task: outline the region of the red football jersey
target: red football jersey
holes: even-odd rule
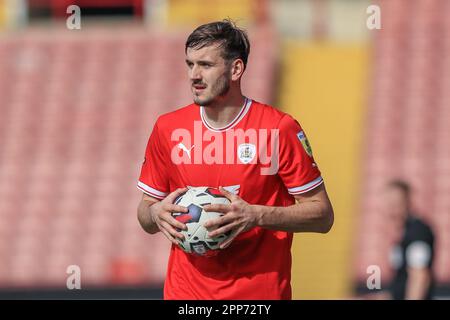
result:
[[[320,185],[323,181],[319,170],[313,159],[310,146],[299,123],[289,115],[269,106],[247,98],[241,110],[230,124],[222,128],[213,128],[205,120],[203,107],[193,104],[159,117],[155,124],[146,149],[145,157],[137,187],[152,197],[162,199],[169,193],[178,188],[189,186],[223,187],[237,194],[250,204],[273,206],[288,206],[295,203],[294,195],[306,192]],[[292,233],[255,227],[237,237],[228,248],[221,250],[215,257],[204,257],[186,253],[172,244],[164,289],[164,299],[291,299],[291,253]]]

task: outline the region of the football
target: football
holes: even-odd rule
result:
[[[223,241],[227,239],[230,233],[220,235],[214,238],[208,238],[208,230],[202,225],[207,221],[222,216],[222,213],[214,212],[207,212],[203,210],[203,206],[210,204],[230,204],[230,202],[226,197],[222,195],[218,189],[207,187],[195,187],[187,189],[189,190],[175,199],[175,204],[186,207],[189,211],[186,213],[173,213],[173,218],[187,225],[187,230],[179,230],[185,237],[184,241],[178,239],[179,247],[185,252],[202,256],[215,256],[218,252],[219,246]]]

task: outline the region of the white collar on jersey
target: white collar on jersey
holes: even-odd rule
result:
[[[228,124],[225,126],[220,128],[216,128],[212,126],[207,122],[205,114],[204,107],[200,105],[200,113],[201,119],[204,125],[210,130],[216,132],[222,132],[228,130],[232,128],[240,122],[248,112],[251,106],[252,102],[252,100],[245,97],[245,99],[244,103],[236,117]]]

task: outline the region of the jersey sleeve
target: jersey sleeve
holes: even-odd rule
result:
[[[320,170],[315,162],[312,154],[312,150],[305,133],[299,123],[289,115],[285,115],[280,121],[279,128],[280,161],[279,174],[289,193],[293,195],[301,194],[309,191],[317,187],[323,183]]]
[[[411,240],[409,244],[406,246],[405,253],[406,263],[408,267],[417,268],[431,268],[434,252],[434,237],[431,229],[423,224],[416,221],[417,222],[413,223],[409,230],[408,235]]]
[[[140,175],[137,186],[143,192],[157,199],[163,199],[169,194],[169,184],[166,165],[168,163],[167,159],[167,155],[161,142],[160,135],[158,128],[158,123],[156,123],[151,134],[146,147],[144,161],[142,165]]]

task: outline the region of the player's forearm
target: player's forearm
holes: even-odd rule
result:
[[[257,225],[265,228],[293,232],[309,232],[326,233],[330,230],[334,220],[333,210],[330,204],[312,201],[308,202],[297,203],[291,206],[287,207],[254,206],[257,217]]]
[[[151,234],[158,233],[159,229],[157,225],[153,220],[151,216],[150,209],[151,211],[150,207],[156,203],[151,201],[145,200],[141,200],[138,207],[138,219],[140,223],[142,228],[147,232]]]
[[[419,269],[415,270],[411,268],[408,272],[409,276],[406,286],[405,299],[408,300],[421,300],[426,298],[426,295],[431,282],[431,272],[427,269]]]

